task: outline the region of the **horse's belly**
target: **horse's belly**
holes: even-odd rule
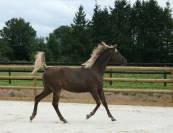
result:
[[[81,84],[77,83],[66,83],[62,88],[62,89],[72,92],[88,92],[90,87],[89,87],[86,85]]]
[[[63,89],[68,91],[71,92],[81,93],[84,92],[89,92],[89,90],[84,88],[79,88],[81,89],[77,88],[63,88]]]
[[[83,86],[70,86],[62,88],[64,89],[71,92],[88,92],[89,90],[90,89]]]

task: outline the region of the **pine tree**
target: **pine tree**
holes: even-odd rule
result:
[[[71,33],[72,39],[70,43],[71,43],[71,51],[73,52],[72,55],[76,61],[78,58],[78,61],[83,60],[87,58],[88,58],[90,51],[92,43],[91,40],[90,34],[88,29],[89,25],[88,21],[86,19],[86,15],[84,11],[83,6],[80,6],[76,14],[75,15],[72,26],[72,31]]]
[[[132,47],[132,51],[131,49],[132,53],[132,58],[133,62],[142,62],[142,54],[144,50],[143,47],[143,32],[145,28],[144,25],[145,25],[143,19],[144,19],[143,15],[143,11],[142,2],[139,0],[137,0],[134,4],[132,8],[131,17],[131,22],[132,38],[132,42],[133,40]]]
[[[163,8],[161,8],[158,4],[156,0],[149,0],[147,3],[147,1],[143,3],[143,18],[142,20],[144,23],[142,30],[142,37],[143,48],[144,50],[142,54],[143,58],[142,56],[144,62],[161,62],[161,55],[162,55],[164,51],[162,45],[163,45],[162,42],[163,37],[162,32],[163,34],[165,24],[163,21]]]
[[[76,13],[74,18],[73,21],[74,24],[72,24],[72,28],[76,31],[74,32],[79,32],[81,30],[87,29],[86,28],[88,21],[86,19],[86,14],[85,14],[83,6],[81,5],[79,8],[77,13]]]
[[[93,16],[92,20],[91,24],[92,22],[92,31],[93,41],[95,45],[96,45],[102,41],[104,41],[108,43],[112,42],[111,41],[110,39],[111,33],[111,29],[110,16],[109,12],[107,8],[104,8],[102,11],[99,6],[100,5],[96,5],[95,7]]]
[[[167,27],[170,27],[170,23],[172,19],[171,17],[169,8],[165,9],[159,6],[156,0],[143,1],[137,0],[132,9],[132,30],[133,44],[134,48],[133,49],[134,53],[139,56],[134,60],[137,60],[141,62],[167,62],[168,52],[168,46],[163,42],[168,42],[164,39],[168,39],[168,32]]]
[[[129,3],[128,4],[126,0],[119,0],[115,1],[115,6],[111,9],[111,39],[112,43],[117,43],[121,52],[125,55],[130,55],[130,51],[132,43],[131,23],[131,7]],[[131,57],[128,57],[128,61],[130,58]]]
[[[169,1],[167,2],[166,3],[166,7],[164,8],[163,15],[164,19],[161,20],[163,20],[165,24],[163,34],[162,33],[163,37],[163,41],[162,44],[163,44],[162,48],[164,51],[163,55],[162,56],[163,59],[161,60],[165,60],[167,62],[173,62],[173,24],[172,13],[171,15],[172,10],[171,10]]]

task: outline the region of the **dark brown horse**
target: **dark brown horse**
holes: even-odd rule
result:
[[[35,66],[33,72],[34,73],[42,67],[46,70],[45,71],[43,75],[43,81],[44,89],[40,94],[35,97],[35,103],[33,112],[30,118],[31,122],[33,120],[35,116],[36,116],[38,103],[44,98],[51,93],[53,93],[53,99],[52,104],[55,110],[61,121],[65,123],[67,122],[62,115],[59,110],[58,103],[60,98],[60,94],[62,89],[72,92],[76,92],[78,93],[83,92],[87,92],[91,93],[92,96],[96,102],[96,107],[90,113],[86,115],[87,120],[88,119],[95,114],[101,103],[102,103],[106,110],[108,115],[108,117],[110,117],[112,121],[115,121],[115,119],[110,112],[108,108],[107,102],[106,102],[103,89],[103,75],[108,61],[112,60],[116,63],[122,64],[126,64],[126,60],[118,51],[115,46],[109,46],[102,42],[93,52],[90,59],[86,62],[80,67],[79,68],[61,67],[47,67],[45,61],[45,57],[43,52],[39,52],[36,57]]]

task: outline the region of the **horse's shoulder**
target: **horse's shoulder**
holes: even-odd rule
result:
[[[99,82],[102,78],[98,73],[91,69],[83,69],[82,71],[86,76],[87,78],[87,76],[92,79],[99,80]]]

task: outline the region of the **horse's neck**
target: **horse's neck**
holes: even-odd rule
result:
[[[110,58],[110,55],[108,54],[104,54],[99,57],[98,58],[92,67],[93,70],[97,72],[100,76],[104,76],[103,75],[105,71],[106,66]]]

